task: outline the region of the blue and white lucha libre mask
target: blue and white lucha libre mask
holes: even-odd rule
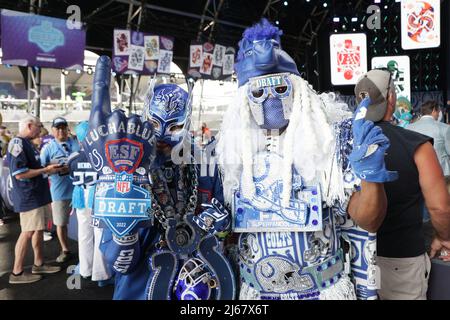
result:
[[[175,295],[178,300],[209,300],[212,294],[212,291],[215,287],[215,282],[205,263],[201,260],[197,258],[191,258],[182,266],[175,287]]]
[[[145,115],[146,119],[152,122],[156,138],[158,142],[163,142],[173,147],[182,141],[183,137],[186,133],[185,129],[189,115],[188,108],[189,94],[177,85],[173,84],[161,84],[155,86],[153,90],[150,91],[145,100]]]

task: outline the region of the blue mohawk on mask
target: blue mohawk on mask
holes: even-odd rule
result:
[[[283,33],[279,28],[271,24],[267,19],[263,18],[260,22],[249,28],[244,31],[242,40],[239,43],[239,49],[235,68],[238,78],[239,86],[244,85],[250,78],[267,74],[271,74],[287,72],[299,75],[295,62],[286,52],[281,49],[280,42],[280,37]]]
[[[265,40],[272,39],[279,43],[280,43],[280,36],[284,33],[279,28],[271,24],[267,19],[263,18],[260,22],[245,30],[243,34],[243,39],[239,43],[239,48],[237,60],[238,62],[242,60],[244,56],[244,41],[251,42],[259,40]]]

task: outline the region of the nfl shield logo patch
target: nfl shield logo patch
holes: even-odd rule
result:
[[[131,191],[131,187],[133,176],[132,174],[128,174],[125,172],[123,172],[119,174],[116,174],[115,181],[115,188],[116,192],[118,192],[122,194],[126,194],[130,192]]]

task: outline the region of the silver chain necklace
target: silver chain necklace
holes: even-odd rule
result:
[[[189,170],[190,176],[185,180],[191,180],[191,185],[192,193],[189,198],[189,200],[186,206],[186,209],[183,215],[184,216],[188,214],[194,213],[197,206],[198,186],[198,180],[197,171],[195,165],[189,165]],[[153,213],[156,218],[165,230],[167,228],[167,218],[165,213],[162,209],[156,198],[151,191],[152,207]],[[185,177],[180,177],[183,178]]]

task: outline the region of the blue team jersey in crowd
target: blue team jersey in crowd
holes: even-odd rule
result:
[[[71,154],[68,160],[68,164],[70,171],[70,176],[72,180],[73,185],[78,185],[84,187],[94,185],[98,177],[98,173],[93,169],[87,157],[86,153],[82,150]]]
[[[14,210],[17,212],[26,212],[40,207],[46,205],[51,202],[50,189],[49,191],[48,179],[42,175],[39,175],[33,178],[17,180],[16,175],[22,173],[23,173],[31,169],[38,169],[42,168],[38,151],[32,144],[30,140],[20,137],[16,137],[9,142],[7,157],[12,178],[13,187],[12,198],[14,206]]]
[[[40,158],[43,166],[53,163],[67,164],[70,154],[79,150],[79,146],[76,140],[69,138],[67,141],[59,142],[55,139],[51,141],[42,149]],[[52,199],[53,201],[66,200],[72,199],[73,185],[71,180],[68,174],[64,175],[54,174],[50,176],[50,187]]]

